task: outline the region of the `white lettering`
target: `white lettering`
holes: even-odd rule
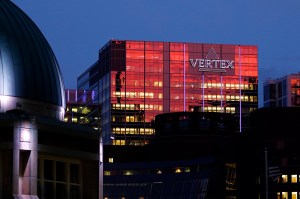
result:
[[[205,60],[203,59],[199,59],[199,67],[205,67],[205,63],[204,65]]]
[[[212,60],[214,63],[214,68],[218,68],[218,66],[219,60]]]
[[[231,61],[227,60],[228,66],[228,68],[234,68],[233,63],[235,61]]]
[[[198,59],[195,59],[195,61],[192,59],[190,59],[190,62],[193,67],[195,67],[198,61]]]
[[[200,71],[204,70],[207,71],[216,71],[221,70],[226,72],[225,68],[226,69],[229,68],[233,69],[234,67],[234,61],[228,60],[222,60],[212,59],[214,60],[206,59],[190,59],[190,62],[192,67],[196,67],[198,63],[199,72]],[[206,69],[200,69],[202,68],[208,68]],[[210,68],[212,69],[209,69]]]
[[[221,60],[220,67],[221,68],[226,68],[226,60]]]
[[[208,68],[212,68],[211,64],[212,60],[205,60],[205,67]]]

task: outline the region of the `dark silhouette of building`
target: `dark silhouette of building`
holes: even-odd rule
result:
[[[300,108],[296,107],[265,107],[259,109],[251,114],[251,130],[249,138],[253,141],[253,157],[255,157],[256,164],[257,182],[257,189],[258,194],[255,198],[266,198],[266,191],[270,199],[271,198],[299,198],[300,192],[299,184],[300,182],[300,149],[299,145],[300,137],[298,131],[300,120]]]
[[[217,113],[185,112],[176,112],[178,113],[161,114],[156,116],[155,123],[155,127],[156,137],[147,145],[138,147],[128,146],[116,146],[110,145],[104,146],[105,155],[104,162],[104,197],[111,198],[224,198],[252,198],[254,191],[252,190],[255,185],[252,168],[249,164],[248,145],[247,139],[242,134],[237,131],[238,121],[233,114]]]
[[[299,186],[300,180],[300,149],[299,145],[300,137],[297,130],[300,122],[300,108],[294,107],[264,107],[250,113],[250,127],[247,132],[239,133],[236,129],[238,122],[232,114],[216,113],[182,112],[156,115],[155,124],[156,137],[147,145],[143,147],[119,146],[105,146],[104,185],[104,196],[108,198],[122,197],[159,198],[241,198],[245,199],[260,198],[299,198],[300,191]]]

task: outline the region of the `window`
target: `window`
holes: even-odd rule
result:
[[[80,183],[81,185],[81,171],[80,162],[76,161],[61,159],[58,160],[53,158],[46,158],[42,157],[39,159],[38,182],[38,195],[40,199],[46,199],[50,198],[63,199],[65,198],[80,199],[81,188]]]
[[[288,199],[288,192],[282,192],[282,198],[284,199]]]
[[[297,183],[297,175],[291,175],[291,182],[293,183]]]
[[[286,175],[282,175],[282,183],[287,183],[288,181],[288,176]]]
[[[291,197],[293,199],[298,199],[298,197],[297,192],[292,192]]]

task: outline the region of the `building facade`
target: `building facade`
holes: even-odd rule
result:
[[[265,81],[264,84],[264,107],[299,107],[300,105],[300,75],[299,73],[297,74],[293,74],[287,75],[278,79],[274,79]]]
[[[255,187],[254,178],[251,162],[247,139],[243,139],[244,133],[235,132],[236,123],[233,114],[227,113],[195,112],[175,112],[177,113],[158,114],[155,119],[155,129],[156,133],[155,138],[150,141],[150,143],[144,146],[118,146],[104,145],[105,154],[104,161],[104,194],[104,198],[189,198],[254,198],[255,194],[253,187]]]
[[[65,123],[52,118],[35,115],[29,113],[21,110],[11,110],[5,113],[0,113],[0,126],[1,130],[0,143],[0,199],[27,199],[72,198],[76,199],[91,198],[96,199],[102,197],[101,177],[99,163],[99,133],[92,128],[76,124]]]
[[[99,50],[99,60],[77,78],[77,88],[89,92],[95,92],[96,96],[93,100],[100,104],[100,108],[101,126],[104,144],[127,145],[142,145],[147,144],[155,132],[151,126],[157,114],[183,111],[192,112],[214,112],[233,113],[240,122],[239,132],[247,127],[246,119],[250,112],[258,108],[258,51],[257,46],[247,45],[210,44],[198,43],[170,42],[111,40]]]

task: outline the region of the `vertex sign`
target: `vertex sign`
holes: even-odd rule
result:
[[[234,61],[232,60],[225,60],[219,59],[219,57],[214,49],[215,48],[210,48],[210,49],[205,59],[190,59],[190,63],[193,68],[197,67],[199,72],[218,72],[225,73],[229,71],[227,70],[234,69]]]

